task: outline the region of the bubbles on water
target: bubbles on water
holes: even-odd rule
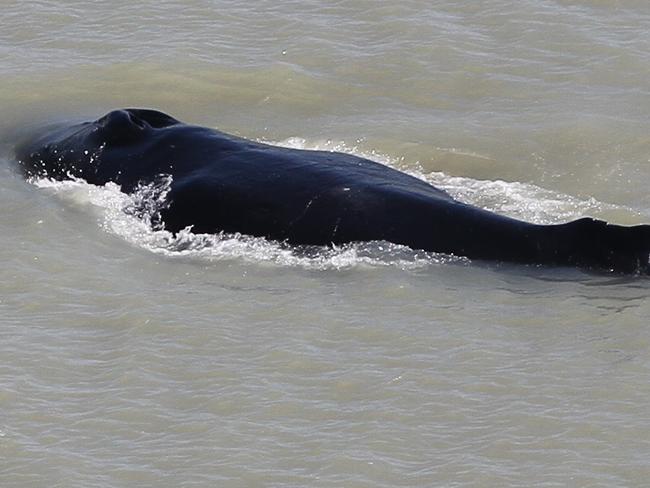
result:
[[[600,202],[593,198],[584,200],[542,188],[532,184],[515,182],[475,180],[463,177],[454,177],[438,172],[427,174],[425,179],[432,184],[445,190],[458,200],[498,213],[527,221],[543,224],[551,224],[564,222],[589,215],[596,215],[606,210],[616,210],[617,206]]]
[[[194,234],[188,227],[174,236],[168,233],[166,243],[154,250],[169,255],[185,255],[212,260],[236,260],[296,267],[318,270],[334,269],[339,270],[361,266],[376,267],[392,266],[402,269],[414,269],[427,267],[431,265],[453,262],[463,263],[468,261],[463,258],[413,250],[407,247],[385,242],[352,243],[341,246],[293,246],[261,238],[237,234]]]

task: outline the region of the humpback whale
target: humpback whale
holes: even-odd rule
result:
[[[479,260],[576,267],[623,273],[649,274],[650,225],[621,226],[588,217],[562,224],[541,225],[503,216],[456,200],[446,192],[420,179],[371,160],[344,153],[284,148],[249,140],[209,128],[187,124],[156,110],[131,108],[112,111],[97,120],[56,126],[42,131],[16,147],[15,154],[20,169],[27,178],[46,177],[59,180],[79,178],[98,186],[114,181],[127,194],[165,174],[171,178],[170,190],[160,216],[165,229],[175,233],[189,226],[197,233],[241,233],[299,245],[334,245],[360,241],[386,241],[432,252],[451,254]]]

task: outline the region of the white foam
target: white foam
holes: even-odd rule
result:
[[[310,269],[344,269],[361,266],[372,267],[396,267],[402,269],[416,269],[449,262],[467,263],[463,258],[412,250],[408,247],[384,242],[357,243],[334,247],[318,246],[291,246],[261,238],[237,234],[195,234],[189,227],[175,234],[155,226],[156,214],[164,203],[165,196],[169,189],[170,179],[164,179],[154,184],[143,186],[132,195],[124,194],[118,185],[111,183],[101,186],[92,185],[78,179],[59,181],[48,179],[36,179],[34,184],[75,205],[85,207],[97,217],[100,226],[105,230],[121,237],[131,244],[159,254],[174,257],[188,257],[209,260],[235,260],[284,266],[294,266]]]
[[[454,177],[437,172],[425,175],[426,180],[436,186],[443,189],[459,200],[498,213],[527,221],[543,224],[551,224],[575,219],[589,215],[599,214],[606,210],[616,210],[617,206],[600,202],[593,198],[585,200],[542,188],[532,184],[501,181],[478,180],[462,177]]]

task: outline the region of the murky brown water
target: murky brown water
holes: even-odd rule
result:
[[[27,184],[16,174],[7,151],[26,125],[53,118],[94,117],[116,106],[152,106],[186,120],[250,137],[300,147],[337,149],[366,155],[419,175],[473,203],[529,220],[552,223],[588,214],[623,223],[650,222],[650,6],[644,1],[472,1],[338,2],[306,1],[242,2],[188,0],[172,2],[4,2],[0,16],[0,130],[5,151],[0,166],[0,479],[1,487],[252,486],[392,487],[645,486],[650,475],[650,345],[649,280],[464,261],[377,244],[353,246],[307,255],[262,240],[185,235],[180,243],[121,212],[130,199],[114,187],[98,188],[81,183]]]

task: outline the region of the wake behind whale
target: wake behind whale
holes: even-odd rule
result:
[[[211,129],[185,124],[159,111],[138,109],[114,110],[98,120],[48,129],[16,148],[16,158],[26,177],[46,177],[61,180],[80,178],[94,185],[117,184],[128,194],[164,176],[171,178],[169,190],[160,210],[160,225],[175,234],[190,226],[197,233],[240,233],[298,245],[343,245],[354,242],[385,241],[415,249],[485,260],[591,268],[628,273],[649,273],[650,225],[624,227],[588,218],[557,225],[538,225],[503,216],[457,201],[447,193],[419,179],[370,160],[348,154],[277,147],[240,138]]]

